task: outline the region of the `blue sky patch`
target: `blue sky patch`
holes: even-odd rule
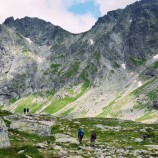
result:
[[[100,11],[99,10],[99,5],[98,5],[93,1],[95,0],[89,0],[83,3],[79,2],[80,3],[76,3],[69,8],[69,11],[74,13],[76,14],[83,15],[89,13],[90,13],[96,18],[100,17],[101,15]]]

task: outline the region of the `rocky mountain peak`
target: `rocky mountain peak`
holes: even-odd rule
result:
[[[14,21],[14,17],[8,17],[4,22],[4,24],[8,25],[12,25],[12,24]]]
[[[13,28],[15,31],[24,36],[31,39],[33,42],[39,45],[50,45],[56,41],[57,40],[62,40],[65,36],[69,34],[69,33],[58,26],[55,26],[49,22],[47,22],[38,18],[34,18],[26,17],[19,19],[14,19],[13,17],[9,17],[4,21],[3,25],[5,25],[10,28]]]

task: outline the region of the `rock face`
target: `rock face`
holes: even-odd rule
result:
[[[12,115],[5,118],[9,120],[10,122],[11,120],[10,129],[15,129],[20,131],[32,133],[42,136],[50,136],[51,132],[51,126],[55,125],[55,120],[49,121],[44,121],[36,120],[37,117],[33,117],[17,115]]]
[[[0,118],[0,148],[5,148],[10,147],[10,143],[8,135],[8,130],[3,120]]]
[[[20,19],[8,18],[0,27],[0,56],[0,104],[7,106],[17,101],[11,108],[15,112],[19,102],[16,100],[35,94],[45,92],[51,92],[55,93],[55,104],[59,99],[72,98],[65,102],[71,105],[62,110],[63,106],[58,106],[55,111],[51,110],[52,101],[44,96],[42,101],[37,101],[40,99],[32,99],[32,108],[35,108],[34,104],[41,105],[39,109],[32,112],[42,113],[56,113],[61,116],[64,112],[71,113],[68,117],[87,117],[96,116],[102,113],[105,107],[122,99],[118,106],[110,109],[116,110],[111,114],[108,109],[107,115],[127,119],[133,119],[135,120],[144,115],[144,110],[133,110],[134,105],[141,104],[151,106],[153,99],[148,93],[152,91],[157,94],[154,84],[158,85],[157,75],[158,69],[156,56],[158,48],[158,0],[142,0],[126,7],[125,9],[121,9],[109,12],[108,14],[98,19],[98,20],[91,30],[80,34],[72,34],[66,31],[61,28],[50,23],[37,18],[31,18],[27,17]],[[147,88],[137,94],[132,98],[126,102],[127,98],[126,96],[139,87],[146,84],[146,80],[152,80],[150,87],[151,91]],[[83,85],[80,89],[78,95],[73,97],[72,92],[78,85]],[[138,102],[139,95],[144,95],[144,98]],[[67,94],[69,89],[71,94]],[[62,91],[66,91],[64,95]]]

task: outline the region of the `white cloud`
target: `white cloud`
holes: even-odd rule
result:
[[[80,15],[76,15],[68,11],[69,4],[70,5],[72,5],[73,0],[0,0],[0,23],[4,23],[3,22],[7,17],[14,16],[14,18],[21,18],[27,16],[32,17],[36,17],[52,22],[54,25],[58,25],[67,30],[71,32],[76,33],[83,32],[90,29],[95,22],[97,20],[90,14]],[[81,0],[82,3],[85,0]]]
[[[138,0],[95,0],[97,4],[98,2],[99,5],[101,14],[103,15],[107,14],[108,11],[115,10],[121,8],[125,8],[127,4],[128,5],[131,4],[137,1]]]
[[[96,21],[97,20],[92,14],[88,13],[84,15],[78,15],[73,13],[68,10],[69,7],[77,3],[83,3],[86,1],[90,1],[88,0],[0,0],[0,23],[4,23],[3,22],[7,17],[14,16],[14,18],[21,18],[26,16],[33,17],[37,17],[51,22],[55,25],[58,25],[67,30],[74,33],[78,33],[83,32],[89,30]],[[120,7],[125,7],[125,5],[129,4],[135,1],[135,0],[106,0],[93,0],[99,5],[102,15],[106,14],[107,11],[119,8]]]

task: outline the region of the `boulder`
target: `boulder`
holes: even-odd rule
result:
[[[16,130],[25,132],[32,133],[42,136],[50,136],[51,134],[51,126],[55,125],[55,120],[53,118],[49,121],[45,121],[40,118],[41,117],[37,115],[30,117],[31,116],[19,115],[11,115],[4,118],[8,119],[7,120],[11,121],[10,128],[12,129],[16,129]]]
[[[10,128],[13,129],[17,129],[18,131],[22,131],[30,133],[34,133],[41,136],[50,136],[51,132],[51,128],[47,125],[38,123],[39,122],[32,122],[20,120],[16,121],[15,121],[10,124]]]
[[[70,143],[79,144],[79,142],[74,138],[68,135],[57,133],[59,134],[54,134],[54,136],[56,140],[55,142],[60,143]]]
[[[151,149],[158,150],[158,145],[143,145],[146,147]]]
[[[139,143],[143,141],[143,139],[139,138],[137,138],[133,141]]]
[[[75,138],[71,137],[67,138],[60,138],[56,139],[56,141],[54,142],[61,143],[66,143],[79,144],[79,143]]]
[[[48,144],[45,142],[41,143],[36,144],[37,149],[38,148],[42,148],[41,149],[43,148],[44,149],[48,147]]]
[[[10,147],[10,141],[8,135],[8,130],[3,120],[0,118],[0,148],[5,148]]]

